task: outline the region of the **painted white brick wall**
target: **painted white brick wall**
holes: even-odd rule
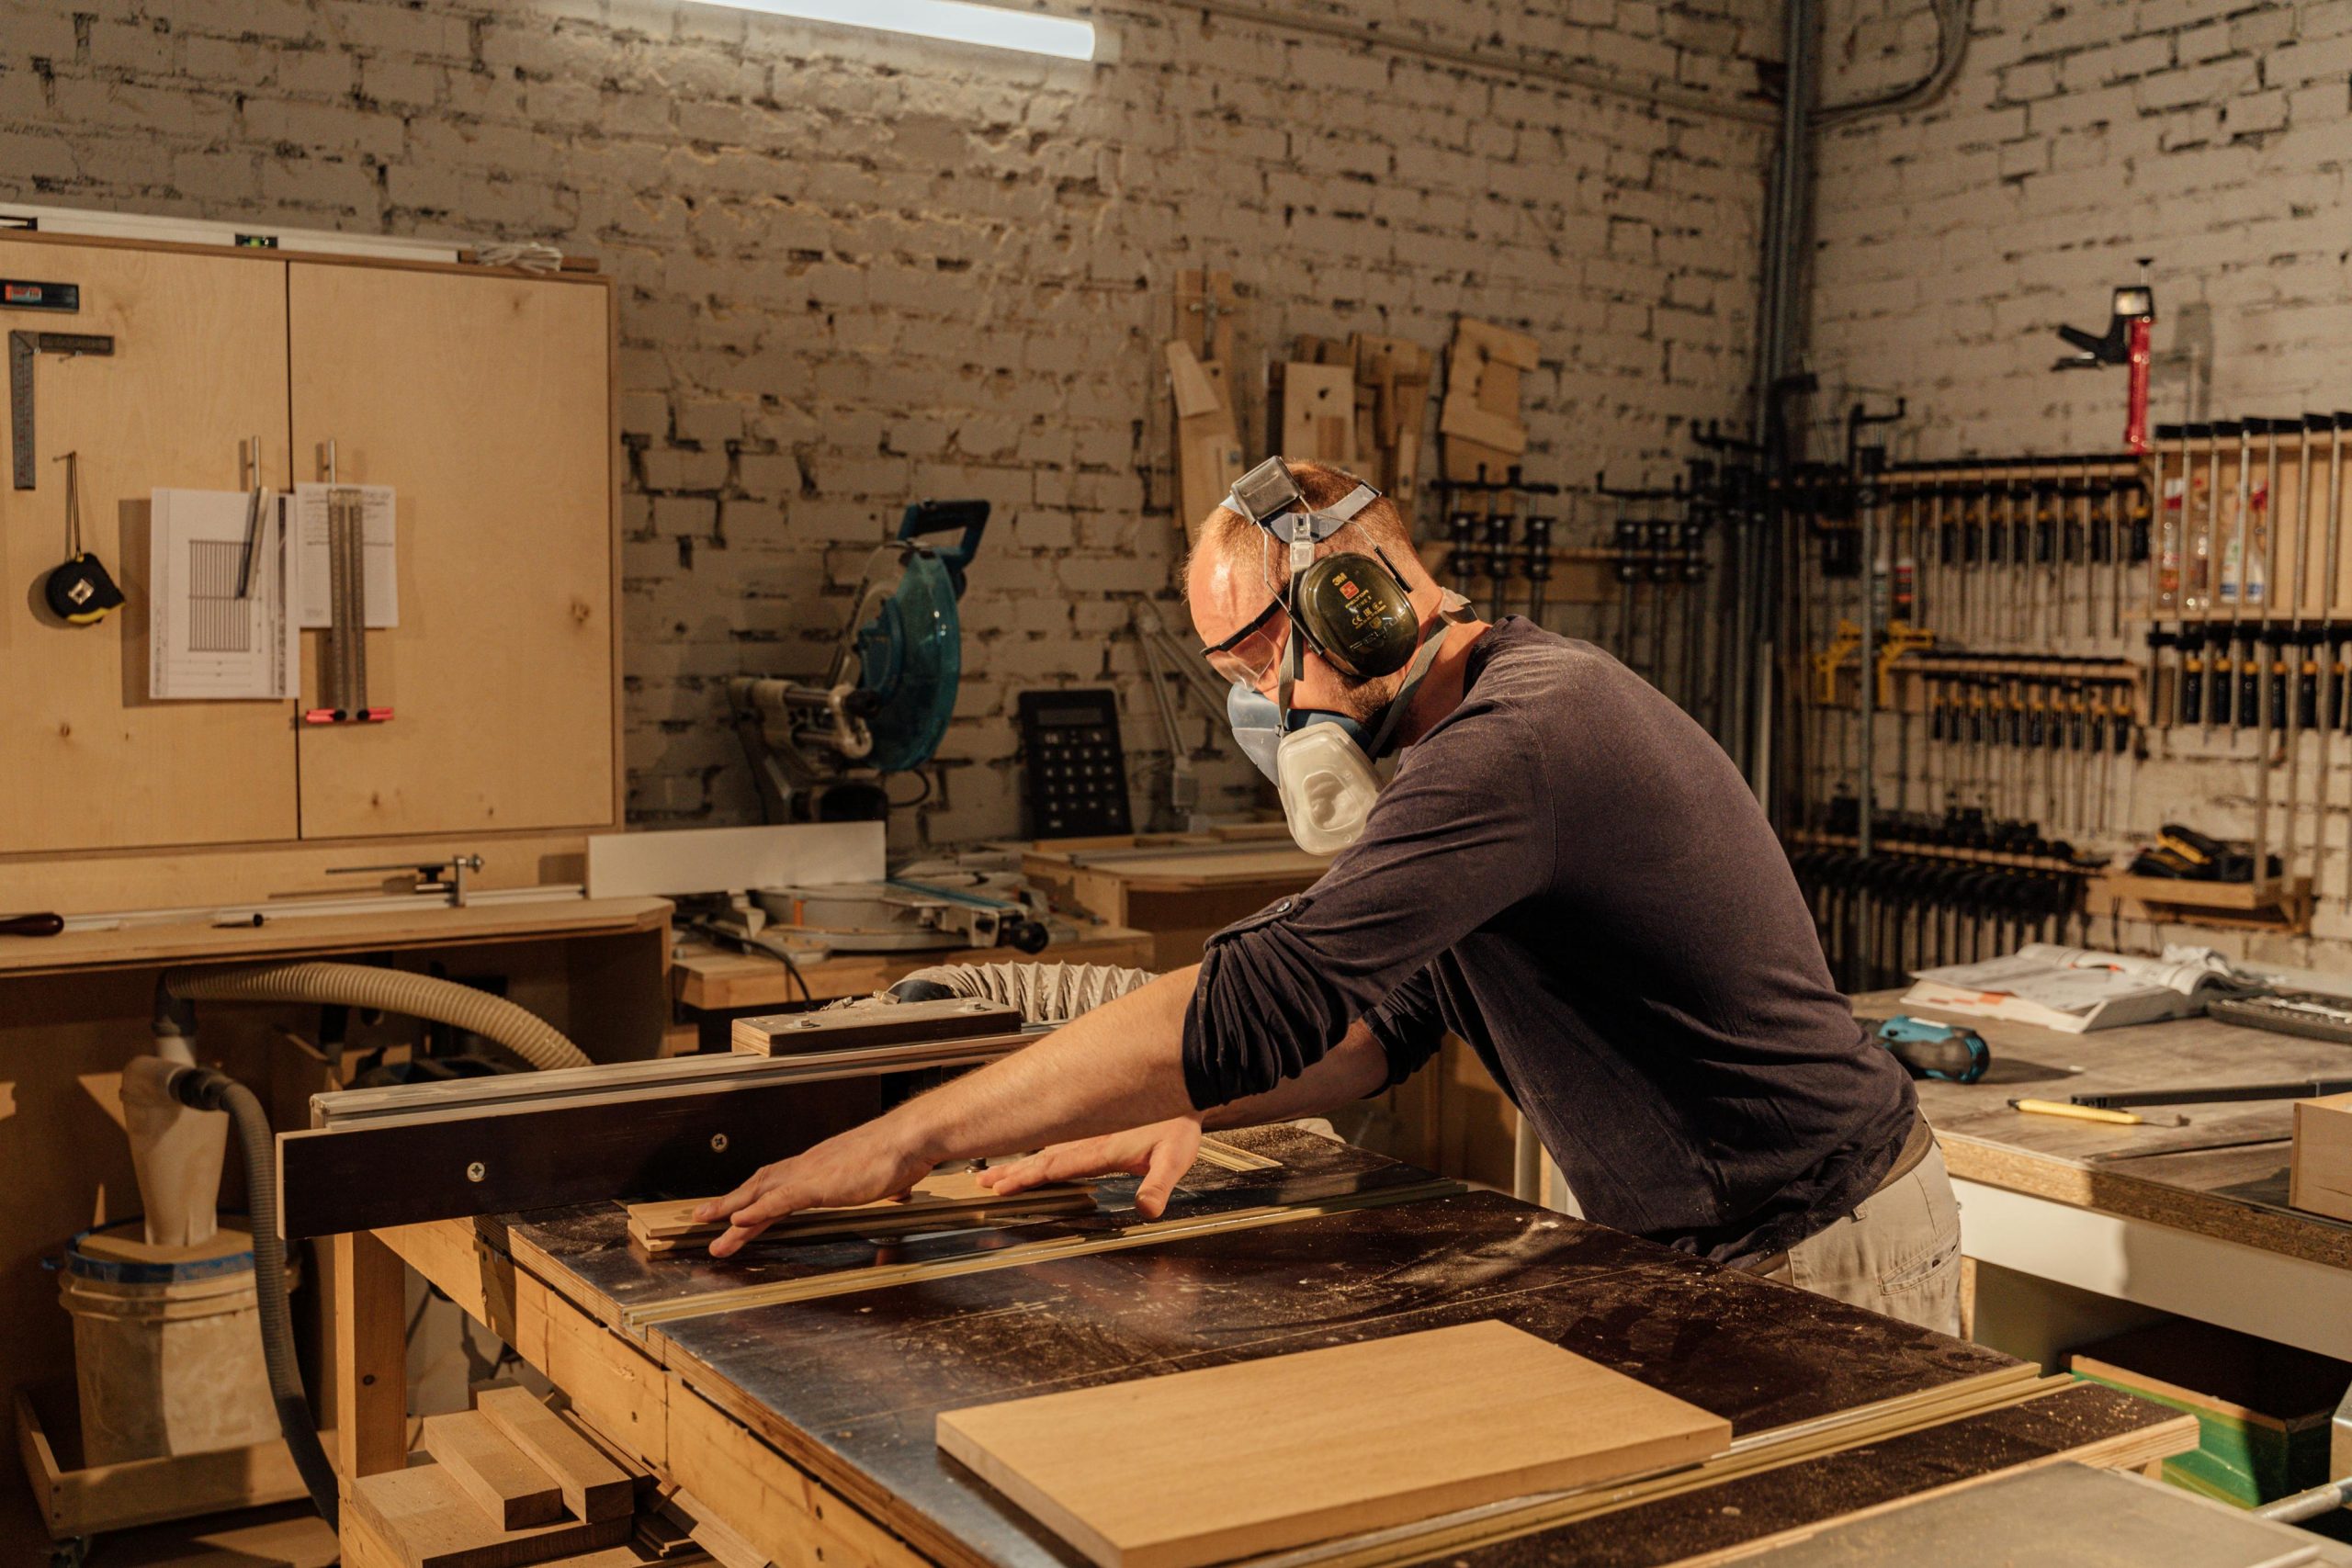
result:
[[[1012,694],[1031,686],[1112,682],[1141,794],[1158,780],[1166,751],[1125,626],[1131,599],[1169,591],[1176,541],[1161,359],[1180,268],[1230,267],[1241,290],[1245,410],[1261,418],[1256,367],[1295,333],[1367,330],[1442,344],[1461,311],[1523,327],[1546,345],[1526,398],[1539,477],[1665,476],[1683,450],[1676,421],[1738,415],[1747,384],[1767,131],[1758,126],[1133,0],[1095,5],[1110,59],[1083,66],[848,32],[662,0],[119,0],[78,12],[53,0],[0,0],[0,195],[55,203],[370,231],[546,240],[596,257],[621,282],[627,753],[632,818],[675,824],[744,821],[755,807],[719,695],[726,676],[814,669],[865,557],[910,498],[986,496],[998,509],[967,598],[967,681],[930,804],[900,825],[904,841],[954,842],[1017,829]],[[1345,0],[1316,13],[1443,48],[1496,50],[1737,97],[1777,48],[1777,7],[1759,0]],[[1225,749],[1203,758],[1219,804],[1246,798],[1248,770]],[[1193,745],[1216,745],[1208,718],[1186,708]]]
[[[2352,154],[2352,0],[2310,0],[2239,8],[2190,0],[1977,0],[1968,62],[1946,99],[1928,111],[1833,130],[1821,137],[1812,356],[1830,392],[1824,409],[1843,410],[1847,388],[1905,391],[1920,417],[1897,447],[1899,457],[2120,449],[2124,391],[2121,371],[2053,373],[2059,322],[2103,330],[2110,288],[2136,277],[2135,257],[2150,254],[2160,308],[2153,394],[2158,422],[2352,407],[2344,354],[2352,338],[2352,228],[2346,170]],[[2136,828],[2177,818],[2221,834],[2252,830],[2254,739],[2160,734],[2130,796]],[[1835,0],[1824,36],[1831,101],[1894,86],[1918,76],[1933,54],[1935,32],[1928,6],[1907,0]],[[2335,745],[2317,941],[2217,938],[2211,931],[2125,926],[2126,942],[2217,941],[2280,962],[2341,967],[2352,960],[2352,924],[2340,908],[2352,782],[2342,740]],[[2312,870],[2319,758],[2305,741],[2301,869]],[[2282,768],[2274,771],[2273,801],[2287,788]]]

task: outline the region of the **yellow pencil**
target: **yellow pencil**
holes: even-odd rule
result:
[[[2008,1102],[2011,1107],[2022,1112],[2059,1116],[2123,1125],[2144,1125],[2143,1117],[2130,1111],[2099,1108],[2037,1099],[2012,1099]]]

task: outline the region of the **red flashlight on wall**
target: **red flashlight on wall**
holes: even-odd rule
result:
[[[2139,284],[2113,289],[2110,322],[2103,337],[2062,324],[2057,333],[2078,353],[2060,358],[2056,369],[2089,368],[2120,364],[2128,367],[2126,446],[2133,455],[2149,452],[2149,387],[2152,355],[2152,327],[2156,315],[2153,291],[2145,275],[2153,258],[2138,258],[2143,275]]]

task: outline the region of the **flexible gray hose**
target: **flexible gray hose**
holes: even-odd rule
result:
[[[945,997],[983,998],[1016,1008],[1029,1023],[1062,1022],[1137,988],[1158,976],[1146,970],[1095,964],[944,964],[918,971],[896,983],[888,994],[898,1000],[933,999]]]
[[[166,972],[161,984],[169,996],[187,1001],[288,1002],[358,1007],[417,1017],[480,1034],[506,1047],[536,1068],[549,1069],[589,1066],[589,1058],[560,1032],[514,1002],[438,977],[365,964],[311,961],[207,969],[177,969]]]
[[[214,1069],[185,1066],[168,1080],[174,1098],[198,1110],[228,1111],[239,1139],[245,1168],[260,1329],[270,1390],[283,1436],[315,1506],[330,1527],[339,1530],[338,1479],[322,1447],[309,1407],[296,1358],[285,1273],[284,1244],[277,1230],[279,1199],[272,1132],[258,1099],[249,1089]]]

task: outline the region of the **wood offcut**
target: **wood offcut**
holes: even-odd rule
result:
[[[597,1521],[566,1518],[556,1523],[510,1529],[492,1519],[444,1465],[429,1463],[356,1478],[350,1489],[351,1503],[407,1568],[524,1568],[560,1557],[621,1545],[633,1531],[633,1521],[626,1516]]]
[[[633,1480],[597,1448],[526,1388],[508,1387],[485,1390],[477,1397],[477,1412],[555,1482],[566,1510],[582,1519],[597,1522],[628,1516],[632,1510]]]

